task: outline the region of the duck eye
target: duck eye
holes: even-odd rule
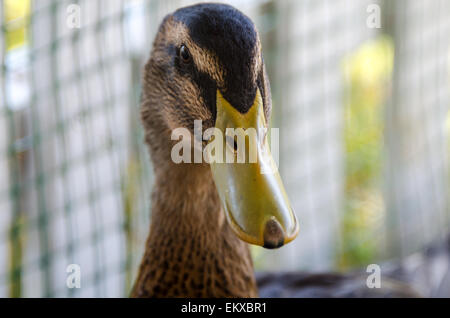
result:
[[[182,45],[179,50],[179,55],[181,59],[184,63],[189,63],[191,61],[191,57],[190,53],[188,49],[185,45]]]

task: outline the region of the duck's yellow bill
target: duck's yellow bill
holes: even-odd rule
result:
[[[213,159],[210,163],[214,180],[229,223],[239,238],[251,244],[259,245],[268,248],[277,248],[291,241],[297,236],[299,229],[298,223],[289,201],[276,166],[269,149],[267,138],[267,127],[265,119],[262,98],[258,89],[253,105],[246,114],[240,113],[225,100],[221,93],[217,90],[217,109],[216,128],[222,132],[223,140],[219,142],[225,155],[222,161]],[[217,142],[215,134],[210,143]]]

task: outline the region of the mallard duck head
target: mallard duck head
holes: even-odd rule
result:
[[[235,234],[245,242],[270,248],[277,248],[294,239],[298,232],[298,224],[269,150],[266,136],[271,110],[270,86],[265,69],[258,32],[249,18],[231,6],[219,4],[201,4],[179,9],[166,17],[161,25],[155,40],[151,57],[145,68],[142,110],[142,116],[155,166],[163,165],[165,160],[171,160],[169,150],[175,143],[171,138],[171,132],[179,127],[186,128],[194,136],[194,122],[201,119],[203,129],[216,128],[224,134],[199,141],[205,147],[222,138],[215,146],[235,158],[239,156],[240,143],[236,140],[243,136],[245,153],[242,161],[230,163],[214,161],[202,164],[209,165],[215,185],[228,221]],[[235,130],[233,136],[227,133],[228,128],[244,128]],[[252,127],[254,134],[245,132]],[[257,160],[251,160],[252,153]]]

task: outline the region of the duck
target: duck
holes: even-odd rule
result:
[[[256,297],[258,294],[249,244],[259,245],[269,249],[279,248],[293,240],[299,232],[299,225],[271,155],[267,140],[267,124],[270,119],[272,105],[269,81],[264,63],[259,35],[254,23],[244,14],[228,4],[203,3],[178,9],[164,18],[158,30],[148,62],[144,65],[141,100],[141,119],[145,133],[145,141],[149,148],[155,178],[152,197],[150,233],[146,242],[144,255],[131,293],[131,297]],[[253,142],[256,160],[250,162],[248,154],[243,162],[222,162],[218,160],[195,162],[175,162],[173,158],[174,146],[180,141],[173,138],[173,132],[179,128],[186,129],[200,147],[207,147],[212,141],[195,134],[195,121],[201,121],[203,130],[214,129],[225,133],[213,140],[223,139],[217,149],[233,158],[238,156],[237,138],[250,128],[254,129],[254,134],[243,135],[247,142],[243,149]],[[182,148],[195,156],[196,147],[191,143],[190,148]],[[226,133],[231,127],[237,134],[233,137]],[[274,168],[264,172],[263,167]]]
[[[290,203],[267,142],[267,129],[272,109],[270,85],[264,62],[258,31],[251,19],[230,5],[214,3],[202,3],[178,9],[164,18],[157,32],[149,59],[143,70],[141,105],[141,120],[154,171],[150,229],[141,263],[130,296],[138,298],[220,298],[287,297],[418,297],[417,293],[407,285],[397,281],[385,279],[381,290],[367,289],[365,274],[360,272],[344,274],[332,273],[261,273],[255,274],[249,244],[271,249],[280,248],[295,239],[299,232],[299,223]],[[224,154],[233,160],[224,162],[215,152]],[[191,160],[200,154],[201,160]],[[202,125],[198,134],[198,121]],[[245,150],[241,157],[239,148]],[[181,153],[184,160],[177,160]],[[211,134],[202,133],[213,130]]]

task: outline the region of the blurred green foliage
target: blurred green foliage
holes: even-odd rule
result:
[[[342,228],[343,244],[338,257],[338,267],[344,269],[367,264],[376,257],[377,249],[377,229],[383,219],[384,207],[381,186],[383,143],[383,113],[385,98],[388,93],[392,75],[394,51],[392,39],[385,36],[381,36],[371,41],[365,43],[343,61],[343,70],[345,78],[345,126],[344,130],[345,146],[345,208]]]
[[[139,178],[143,173],[141,162],[132,155],[128,160],[128,164],[126,172],[126,177],[122,179],[121,193],[124,204],[124,231],[126,239],[126,272],[125,291],[127,295],[132,287],[134,277],[132,272],[133,262],[132,264],[134,249],[137,239],[133,229],[133,221],[135,220],[138,208],[137,206],[139,191],[138,186],[140,182]]]
[[[6,39],[6,46],[7,50],[9,50],[22,46],[28,42],[27,28],[29,23],[30,9],[30,0],[4,0],[3,4],[4,6],[4,15]]]

